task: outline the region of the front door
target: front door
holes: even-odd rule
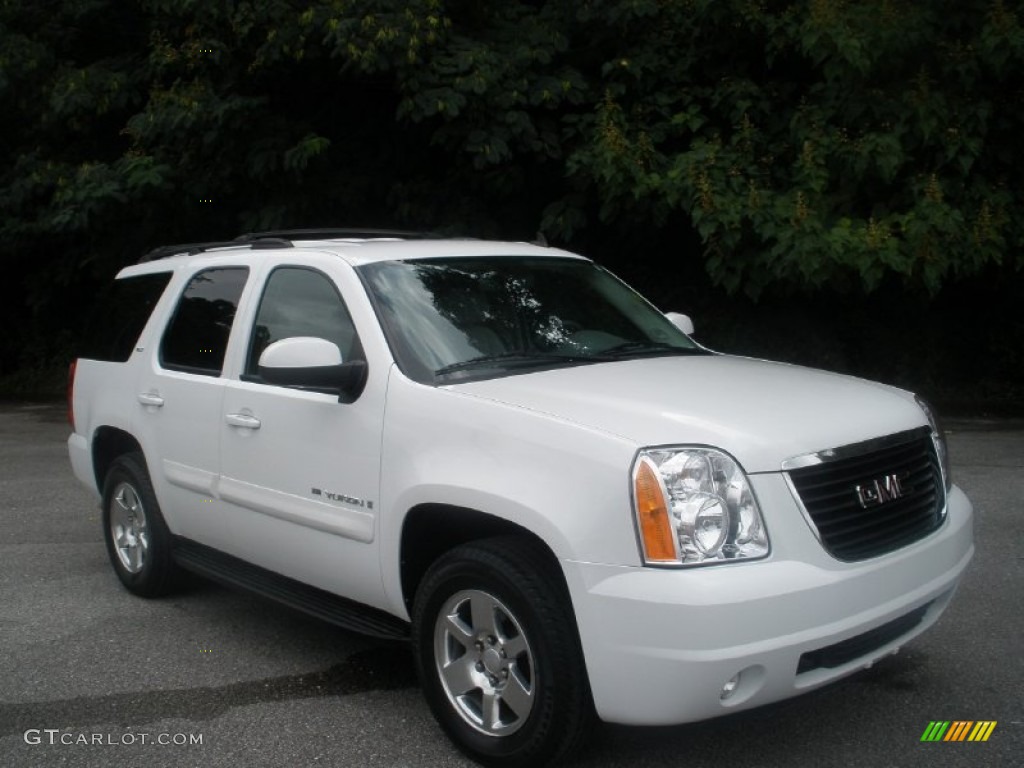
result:
[[[221,423],[221,475],[218,492],[230,518],[234,538],[229,552],[267,569],[362,602],[381,605],[381,584],[376,552],[379,453],[384,405],[383,371],[371,371],[368,385],[354,403],[340,403],[338,396],[266,384],[258,374],[259,355],[270,343],[292,337],[317,337],[337,344],[344,360],[362,359],[361,346],[346,305],[334,280],[323,271],[284,264],[270,270],[251,327],[241,375],[226,384]]]

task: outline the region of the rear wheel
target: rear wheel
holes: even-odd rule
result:
[[[177,585],[179,571],[172,558],[170,534],[163,519],[141,454],[134,453],[121,456],[114,460],[105,480],[103,496],[103,522],[104,536],[110,560],[120,580],[130,591],[141,596],[153,597],[169,593]]]
[[[428,702],[442,727],[463,751],[486,764],[536,766],[568,755],[580,745],[595,718],[570,600],[557,564],[526,538],[502,537],[468,544],[452,550],[430,568],[418,590],[413,613],[413,632],[419,674]]]

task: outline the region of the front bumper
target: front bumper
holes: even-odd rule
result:
[[[751,476],[771,535],[772,553],[766,560],[683,569],[614,566],[573,561],[563,563],[575,608],[592,691],[599,716],[609,722],[644,725],[673,724],[701,720],[791,697],[862,669],[893,652],[936,621],[950,601],[960,577],[973,555],[972,505],[955,486],[947,499],[948,513],[942,527],[924,539],[894,553],[855,563],[838,562],[824,551],[800,513],[782,474]],[[733,692],[722,698],[724,685],[738,676]]]

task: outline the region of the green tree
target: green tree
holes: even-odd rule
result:
[[[1015,275],[1022,264],[1021,167],[1016,143],[1024,122],[1024,33],[1020,3],[1003,0],[792,0],[562,0],[483,3],[467,0],[248,0],[222,4],[188,0],[52,0],[38,4],[0,0],[0,142],[0,256],[11,279],[2,289],[5,324],[23,332],[0,340],[3,369],[62,350],[65,320],[89,300],[88,287],[150,247],[169,242],[221,238],[268,226],[393,225],[522,238],[540,229],[554,242],[582,248],[616,267],[651,249],[726,289],[755,296],[772,286],[874,289],[893,280],[928,293],[970,275]],[[623,242],[643,244],[625,253],[612,249]]]
[[[594,0],[589,2],[505,3],[483,18],[450,3],[450,15],[435,19],[437,3],[407,24],[376,19],[356,60],[373,72],[384,65],[394,71],[404,117],[436,125],[432,140],[444,144],[467,175],[469,170],[542,168],[549,181],[543,227],[549,234],[568,242],[586,227],[655,227],[684,216],[702,237],[706,270],[719,285],[755,295],[773,281],[811,286],[857,284],[870,291],[892,274],[935,293],[945,280],[977,273],[992,265],[1021,266],[1020,162],[1014,146],[1024,121],[1024,30],[1018,7],[998,0],[912,2],[821,0],[785,3],[711,0]],[[422,29],[442,30],[441,39],[410,43]]]

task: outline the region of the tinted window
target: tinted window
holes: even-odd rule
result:
[[[284,339],[295,337],[318,337],[334,343],[338,346],[344,361],[362,357],[351,318],[333,283],[323,274],[308,268],[286,267],[276,269],[269,278],[257,314],[251,339],[246,374],[253,376],[257,373],[259,357],[269,344]]]
[[[117,279],[98,296],[95,311],[87,324],[84,340],[78,356],[102,361],[123,362],[128,360],[144,327],[170,279],[172,273],[165,272]]]
[[[164,367],[208,375],[219,375],[222,369],[226,348],[238,302],[247,278],[248,269],[239,267],[208,269],[195,275],[187,285],[163,338],[161,349],[161,362]]]

